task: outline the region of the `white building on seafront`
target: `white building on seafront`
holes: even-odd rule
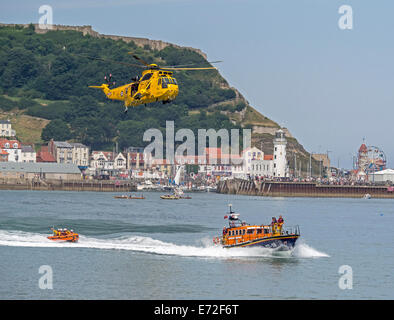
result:
[[[286,148],[287,142],[283,129],[276,130],[274,141],[273,139],[274,147],[273,154],[264,154],[264,152],[256,147],[253,147],[243,150],[241,157],[242,161],[240,164],[232,166],[232,176],[235,178],[243,178],[243,179],[256,177],[279,178],[288,177],[288,166],[286,158]]]
[[[29,163],[35,163],[36,161],[36,152],[33,147],[34,146],[26,145],[22,145],[21,148],[21,155],[20,162]]]

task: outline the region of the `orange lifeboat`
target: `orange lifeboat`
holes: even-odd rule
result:
[[[53,235],[47,237],[48,239],[53,241],[68,242],[78,242],[79,238],[79,234],[78,234],[72,231],[74,230],[61,229],[57,229],[51,228],[52,232],[53,230]]]

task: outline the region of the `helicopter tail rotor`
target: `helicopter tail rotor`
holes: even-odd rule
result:
[[[109,87],[111,86],[115,86],[116,83],[114,79],[113,78],[112,74],[108,74],[110,75],[105,75],[104,78],[105,81]]]

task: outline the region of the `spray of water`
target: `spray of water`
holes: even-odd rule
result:
[[[200,244],[195,246],[189,245],[180,245],[172,243],[141,236],[125,236],[113,239],[99,239],[91,237],[80,236],[79,243],[55,242],[47,239],[46,235],[19,231],[10,231],[0,230],[0,245],[5,246],[28,247],[43,247],[54,248],[63,247],[100,249],[109,250],[125,250],[155,254],[170,255],[193,257],[218,258],[247,257],[288,257],[293,256],[302,258],[319,257],[329,257],[324,253],[322,253],[311,247],[302,243],[296,246],[292,251],[284,252],[278,252],[272,249],[260,247],[226,249],[219,246],[213,245],[210,239],[206,238],[201,239]]]

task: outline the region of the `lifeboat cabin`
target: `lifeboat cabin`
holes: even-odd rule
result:
[[[300,236],[299,226],[289,227],[284,227],[282,222],[273,222],[269,225],[250,225],[243,221],[239,217],[240,215],[232,211],[230,206],[230,213],[224,217],[229,222],[229,226],[223,228],[222,236],[214,238],[214,244],[221,245],[226,248],[254,246],[260,246],[282,250],[291,250],[295,245],[296,241]]]

